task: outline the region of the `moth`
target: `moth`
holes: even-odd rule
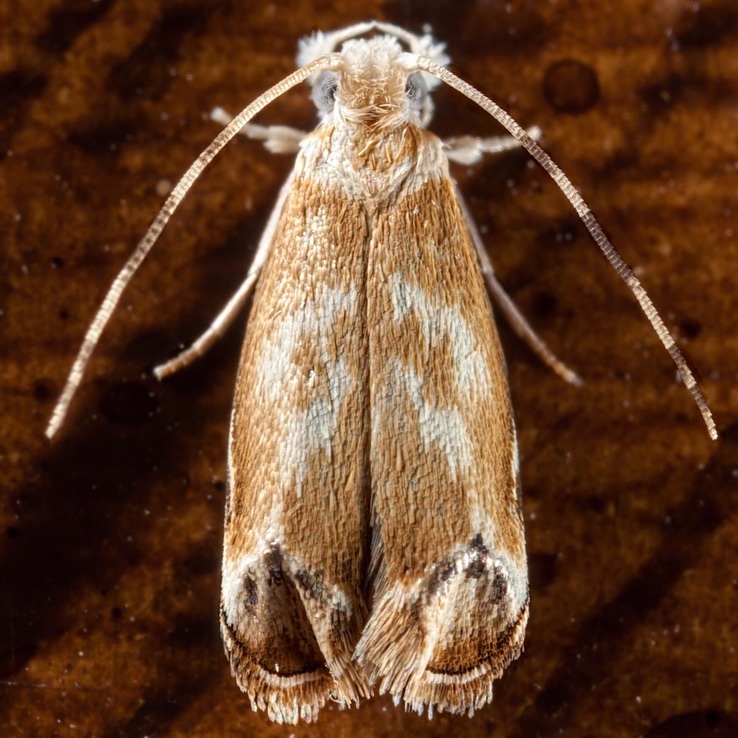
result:
[[[127,283],[202,170],[240,130],[274,151],[296,153],[294,168],[280,194],[244,283],[204,335],[183,353],[155,370],[160,378],[190,363],[216,340],[256,288],[237,379],[230,433],[220,616],[223,639],[234,677],[255,708],[282,724],[314,720],[328,699],[349,707],[379,691],[416,712],[473,713],[491,700],[493,683],[521,652],[530,606],[516,436],[503,357],[485,284],[505,315],[541,358],[568,382],[579,380],[537,337],[497,281],[480,238],[449,171],[449,161],[473,162],[485,154],[521,145],[543,166],[573,205],[599,247],[633,292],[676,364],[714,439],[717,434],[709,409],[683,357],[636,277],[620,258],[572,184],[536,143],[537,131],[525,131],[491,100],[449,71],[443,44],[385,23],[371,22],[308,38],[301,43],[297,69],[234,117],[177,184],[151,227],[111,287],[89,329],[46,432],[51,437],[59,428],[90,356]],[[431,90],[441,79],[498,119],[512,138],[440,140],[426,128],[432,114]],[[313,132],[247,125],[251,118],[276,97],[307,79],[321,120]]]

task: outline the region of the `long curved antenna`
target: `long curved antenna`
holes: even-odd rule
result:
[[[340,66],[342,58],[337,54],[328,54],[317,59],[296,70],[265,92],[240,112],[197,158],[178,182],[155,218],[147,232],[115,279],[89,327],[46,430],[47,437],[51,438],[61,426],[72,399],[81,381],[87,364],[105,327],[114,311],[125,288],[142,262],[153,246],[174,212],[198,177],[220,151],[239,131],[249,120],[271,102],[293,87],[319,71]]]
[[[406,64],[435,76],[480,106],[509,131],[551,177],[567,198],[574,208],[595,242],[611,265],[635,295],[642,309],[676,366],[685,384],[701,413],[709,434],[714,441],[718,438],[716,426],[707,402],[686,361],[649,297],[632,270],[619,255],[579,193],[564,173],[526,131],[504,110],[478,90],[445,68],[425,57],[406,54]]]

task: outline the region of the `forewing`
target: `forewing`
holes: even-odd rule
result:
[[[432,160],[424,175],[421,167],[392,205],[381,210],[373,219],[367,271],[367,327],[369,332],[371,453],[371,520],[373,528],[370,575],[373,582],[372,611],[355,654],[373,682],[414,709],[472,712],[491,698],[492,682],[521,650],[528,610],[527,569],[517,479],[517,449],[503,357],[484,284],[444,161],[432,163],[433,150],[421,152],[420,161]]]
[[[313,719],[328,697],[346,705],[369,693],[362,670],[350,659],[367,615],[362,589],[368,559],[368,383],[365,274],[368,231],[359,204],[311,179],[311,157],[322,149],[318,133],[298,157],[294,187],[286,202],[259,283],[249,322],[237,380],[229,451],[229,500],[226,512],[221,618],[223,637],[234,674],[256,708],[267,710],[272,719],[282,722]]]

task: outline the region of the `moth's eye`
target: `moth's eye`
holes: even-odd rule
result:
[[[326,113],[330,113],[333,109],[335,102],[335,96],[338,83],[338,74],[332,71],[325,70],[318,74],[312,88],[312,98],[319,111]]]
[[[425,104],[428,94],[427,86],[423,78],[421,73],[416,72],[409,76],[406,83],[406,93],[409,103],[411,109],[415,111],[421,111]]]

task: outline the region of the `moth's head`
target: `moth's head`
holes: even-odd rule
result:
[[[432,102],[429,91],[439,83],[436,78],[424,72],[416,71],[412,61],[419,54],[443,66],[448,63],[443,44],[437,44],[430,35],[416,36],[390,24],[366,23],[328,34],[318,33],[301,41],[297,64],[302,66],[326,54],[332,53],[340,46],[337,65],[334,69],[322,71],[311,78],[312,96],[321,117],[376,128],[385,128],[408,122],[426,126],[432,116]],[[353,38],[375,30],[383,31],[382,35],[364,39]]]

